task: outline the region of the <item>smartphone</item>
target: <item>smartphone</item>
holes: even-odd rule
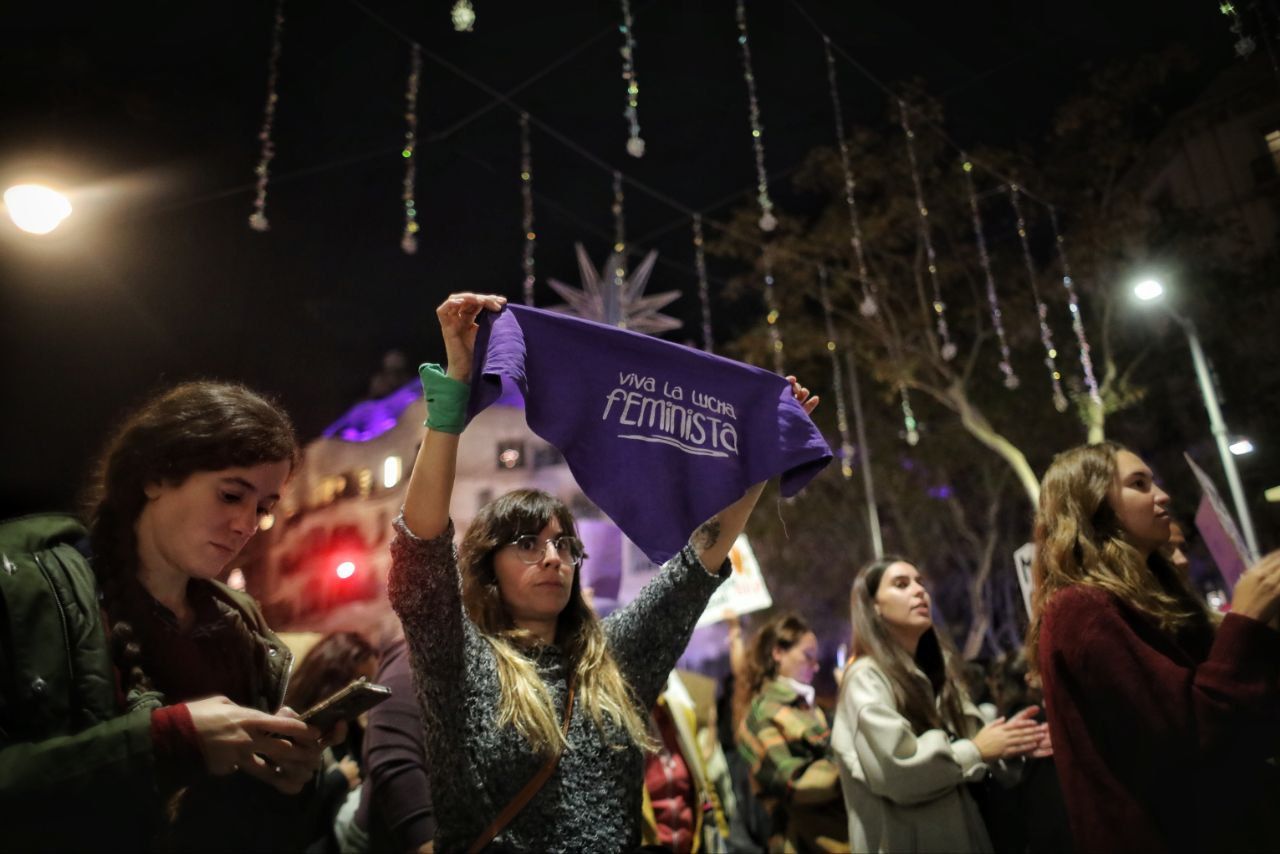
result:
[[[385,686],[369,682],[366,677],[361,677],[300,715],[302,721],[325,733],[340,721],[353,719],[389,698],[392,693],[391,689]]]

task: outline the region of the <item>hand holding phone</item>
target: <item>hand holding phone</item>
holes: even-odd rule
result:
[[[391,689],[385,686],[368,682],[367,678],[361,677],[339,691],[302,713],[299,717],[303,722],[324,732],[331,730],[338,722],[351,720],[389,698],[392,694]]]

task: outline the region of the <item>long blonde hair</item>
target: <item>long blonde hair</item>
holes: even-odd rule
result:
[[[1212,630],[1214,619],[1183,578],[1158,552],[1146,558],[1124,538],[1125,533],[1106,497],[1117,476],[1117,454],[1128,449],[1117,443],[1109,441],[1076,447],[1057,455],[1043,478],[1035,529],[1033,612],[1027,639],[1027,660],[1033,672],[1038,671],[1038,647],[1044,609],[1054,593],[1073,585],[1086,585],[1105,590],[1151,619],[1163,631],[1174,637],[1186,630]]]
[[[577,535],[573,516],[564,503],[543,491],[525,489],[510,492],[485,505],[469,527],[459,549],[463,603],[471,620],[490,644],[495,655],[501,692],[498,726],[513,726],[538,754],[549,754],[567,746],[552,699],[532,660],[524,653],[539,643],[532,634],[515,626],[503,602],[494,567],[494,552],[520,535],[539,532],[554,518],[565,535]],[[606,720],[623,731],[633,744],[649,750],[652,742],[635,693],[622,675],[607,644],[600,620],[582,595],[579,573],[575,571],[569,601],[557,620],[557,642],[566,656],[575,681],[577,700],[602,734]]]

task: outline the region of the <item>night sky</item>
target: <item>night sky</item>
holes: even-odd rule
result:
[[[280,398],[309,440],[363,395],[384,351],[401,347],[413,362],[441,356],[432,308],[452,289],[494,291],[518,299],[522,280],[517,112],[483,87],[505,94],[532,115],[539,304],[555,302],[544,277],[578,283],[572,243],[580,239],[599,263],[613,240],[611,168],[689,208],[716,219],[751,197],[755,180],[733,2],[633,2],[645,158],[626,156],[618,3],[501,3],[478,0],[475,33],[453,32],[447,0],[289,3],[286,14],[267,235],[248,229],[274,3],[227,0],[219,3],[13,4],[6,10],[0,68],[0,181],[41,180],[70,189],[77,213],[49,238],[31,238],[0,222],[0,354],[4,367],[0,516],[70,507],[108,428],[129,405],[167,383],[193,377],[236,378]],[[1206,75],[1231,64],[1233,39],[1213,0],[1040,3],[989,0],[908,4],[889,0],[751,0],[748,13],[769,169],[786,206],[786,172],[833,135],[821,42],[806,15],[866,68],[890,85],[918,77],[947,108],[949,133],[964,144],[1037,145],[1058,102],[1083,86],[1086,64],[1133,57],[1177,41],[1200,55]],[[676,341],[696,335],[698,307],[687,214],[628,184],[625,221],[632,250],[661,252],[650,291],[679,289],[684,295],[667,311],[687,321]],[[457,69],[425,56],[419,101],[418,196],[421,248],[412,258],[400,252],[403,97],[410,56],[407,37]],[[879,128],[889,123],[884,94],[845,61],[839,76],[847,122]],[[740,305],[715,316],[721,341],[754,320]],[[736,269],[712,258],[713,295]]]

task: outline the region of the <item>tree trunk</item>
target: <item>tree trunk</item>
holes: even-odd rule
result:
[[[1013,470],[1033,507],[1038,507],[1039,491],[1039,480],[1023,452],[1014,444],[998,432],[977,409],[973,407],[960,384],[953,384],[947,389],[946,396],[950,404],[960,416],[964,427],[977,439],[1004,459]]]

